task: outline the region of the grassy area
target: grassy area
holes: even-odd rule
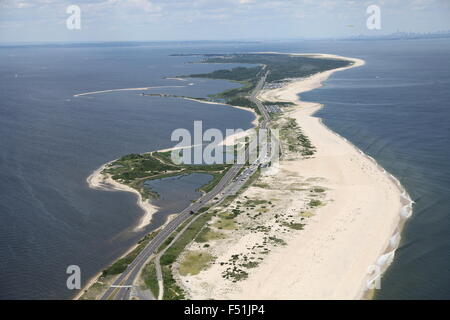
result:
[[[316,150],[307,136],[303,134],[302,130],[298,126],[295,119],[291,118],[288,118],[287,121],[280,126],[280,135],[281,139],[287,143],[288,150],[292,152],[298,152],[304,156],[310,156],[314,154]]]
[[[314,213],[308,211],[306,212],[301,212],[299,215],[303,218],[309,218],[314,216]]]
[[[237,95],[236,95],[227,100],[227,104],[229,104],[235,106],[239,106],[253,109],[258,115],[261,115],[260,111],[255,103],[254,103],[249,99],[245,97]]]
[[[193,74],[188,77],[208,78],[215,79],[220,79],[238,81],[243,81],[254,78],[258,75],[261,70],[261,67],[250,67],[252,68],[244,67],[237,67],[232,69],[218,70],[214,71],[210,73],[200,74]]]
[[[144,281],[146,287],[150,289],[154,297],[157,298],[159,293],[159,286],[157,277],[156,268],[154,262],[155,261],[152,261],[149,263],[143,268],[141,277]]]
[[[274,236],[270,236],[267,238],[275,244],[278,245],[284,245],[282,246],[286,245],[286,242],[282,239],[278,238]]]
[[[265,189],[270,189],[271,186],[267,183],[257,182],[256,184],[255,182],[253,186]]]
[[[127,184],[131,183],[134,179],[165,173],[168,171],[176,171],[182,169],[170,163],[164,163],[153,157],[153,154],[129,154],[110,164],[104,171],[105,172],[110,174],[114,180],[122,181]]]
[[[295,56],[276,54],[230,54],[226,55],[220,54],[214,55],[205,55],[204,63],[236,63],[255,64],[266,65],[266,70],[271,71],[266,81],[271,82],[282,80],[288,78],[294,78],[307,77],[319,72],[352,65],[352,62],[348,61],[333,59],[324,59],[305,56]],[[249,70],[242,71],[233,73],[235,77],[241,74],[249,74]]]
[[[185,231],[166,252],[162,255],[160,259],[164,280],[164,299],[170,300],[179,299],[184,299],[185,295],[182,290],[177,284],[173,277],[172,265],[177,259],[181,253],[190,242],[195,239],[203,227],[215,214],[212,210],[201,215],[193,222],[189,226]]]
[[[311,207],[317,207],[322,205],[322,202],[320,200],[312,199],[314,200],[310,200],[308,204]]]
[[[274,101],[264,101],[263,104],[266,105],[275,105],[281,107],[285,107],[292,106],[296,105],[292,102],[288,102]]]
[[[106,269],[102,271],[102,276],[104,277],[108,276],[115,275],[122,273],[127,267],[137,256],[144,248],[148,243],[150,241],[158,234],[158,230],[147,235],[138,242],[138,246],[128,254],[124,257],[116,261],[110,266]]]
[[[220,172],[208,172],[209,175],[210,173],[213,177],[210,182],[209,182],[205,185],[199,188],[199,191],[203,191],[203,192],[207,193],[213,189],[220,181],[224,175],[225,175],[227,170],[224,170]]]
[[[210,96],[214,98],[224,99],[227,104],[245,107],[254,109],[258,114],[259,111],[257,107],[248,97],[255,87],[262,73],[262,65],[254,67],[238,67],[230,69],[217,70],[210,73],[200,74],[193,74],[185,77],[193,77],[228,80],[238,82],[242,84],[242,87],[227,90],[215,95]],[[207,59],[203,62],[208,62]]]
[[[209,265],[214,259],[212,255],[206,252],[198,251],[191,251],[186,254],[183,260],[180,264],[179,269],[179,273],[184,276],[189,275],[195,275],[199,273]]]
[[[113,282],[115,278],[115,276],[102,277],[101,275],[98,280],[87,289],[85,290],[80,298],[80,300],[96,300],[100,298],[101,296],[105,291]]]
[[[202,229],[196,238],[195,241],[199,243],[204,243],[210,241],[221,239],[225,238],[225,235],[223,233],[211,230],[209,227],[206,227]]]
[[[215,227],[221,230],[233,230],[236,228],[236,224],[234,220],[235,219],[231,219],[221,218],[212,225]]]
[[[162,268],[163,282],[164,290],[163,299],[166,300],[184,300],[186,299],[186,295],[182,288],[180,288],[177,284],[175,279],[174,279],[172,271],[171,266],[165,265]]]
[[[306,224],[299,223],[295,223],[291,222],[293,223],[284,223],[285,226],[295,230],[303,230],[303,229],[305,225]]]
[[[213,179],[198,190],[208,192],[212,190],[231,166],[227,164],[219,164],[205,165],[207,164],[194,165],[174,164],[171,158],[171,152],[153,152],[148,154],[131,154],[123,157],[113,162],[107,166],[103,172],[111,175],[112,179],[129,186],[140,192],[143,198],[146,199],[158,196],[151,190],[143,185],[145,181],[158,179],[173,176],[194,173],[206,173],[212,175]]]
[[[244,206],[254,206],[258,205],[267,204],[268,202],[267,200],[259,199],[251,199],[247,200],[244,204]]]

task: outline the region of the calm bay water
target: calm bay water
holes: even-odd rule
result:
[[[0,261],[0,298],[69,298],[74,294],[66,288],[66,267],[71,264],[80,265],[83,283],[123,253],[144,234],[131,231],[142,215],[134,195],[120,192],[103,192],[89,189],[85,180],[90,173],[104,163],[129,153],[136,153],[170,147],[177,143],[169,141],[172,131],[177,128],[192,128],[194,120],[203,120],[203,128],[249,128],[254,117],[251,113],[229,107],[204,104],[173,98],[144,97],[133,91],[108,93],[74,98],[74,94],[88,91],[153,86],[185,86],[175,89],[177,94],[190,93],[196,97],[219,92],[238,85],[222,81],[193,80],[189,86],[183,81],[163,79],[164,77],[215,70],[221,67],[186,63],[193,58],[170,57],[170,53],[178,53],[176,48],[90,48],[0,48]]]
[[[321,102],[326,106],[318,113],[326,124],[375,158],[388,170],[399,178],[416,202],[413,215],[406,225],[394,263],[385,275],[377,298],[450,298],[450,208],[450,149],[450,40],[420,40],[416,41],[324,41],[233,44],[193,44],[135,47],[1,48],[0,53],[0,233],[0,298],[69,298],[74,294],[65,288],[65,268],[71,264],[81,265],[84,281],[107,265],[144,234],[130,232],[141,215],[133,195],[119,192],[101,192],[88,189],[85,178],[101,164],[131,152],[143,152],[171,146],[170,134],[174,128],[191,128],[194,120],[204,120],[204,127],[231,128],[249,128],[254,117],[245,111],[170,98],[143,97],[136,92],[119,92],[73,98],[75,93],[110,89],[155,86],[184,86],[151,91],[200,97],[236,86],[227,82],[196,79],[185,81],[170,80],[163,77],[216,70],[224,66],[185,63],[197,60],[191,57],[171,57],[172,53],[213,53],[267,51],[331,53],[366,59],[366,66],[334,74],[323,87],[303,95],[302,99]]]
[[[192,201],[197,199],[203,194],[198,189],[211,181],[213,177],[212,175],[203,173],[194,173],[186,175],[180,175],[147,181],[143,184],[149,189],[157,194],[157,198],[151,202],[156,206],[161,208],[154,216],[150,225],[149,228],[156,228],[163,224],[167,217],[172,214],[179,212],[189,206]]]

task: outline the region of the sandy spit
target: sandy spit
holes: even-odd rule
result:
[[[259,96],[261,100],[293,102],[295,106],[281,116],[293,117],[316,148],[316,154],[310,158],[280,162],[280,170],[272,178],[273,183],[286,181],[295,176],[313,179],[320,178],[321,185],[327,189],[327,204],[318,208],[313,217],[302,230],[297,232],[288,240],[286,245],[271,252],[257,268],[247,270],[249,274],[247,279],[232,284],[221,276],[221,266],[215,264],[195,276],[184,277],[183,284],[194,299],[365,299],[370,288],[392,261],[400,239],[400,230],[405,220],[412,213],[412,201],[398,180],[352,144],[328,128],[314,115],[322,106],[316,103],[301,101],[298,95],[317,88],[335,72],[363,66],[365,61],[333,55],[306,54],[310,56],[350,60],[353,65],[316,74],[310,77],[290,81],[281,88],[263,91]],[[232,254],[245,252],[248,241],[243,238],[234,239],[232,248],[212,244],[210,250],[219,253],[216,261],[224,261]],[[284,196],[277,193],[277,198],[288,205],[289,211],[300,212],[305,202],[300,199],[292,199],[292,194],[286,191]],[[257,190],[252,187],[242,195],[253,196]]]
[[[314,114],[323,106],[319,104],[301,101],[298,95],[317,88],[335,72],[365,65],[363,60],[342,57],[334,55],[313,54],[317,57],[351,60],[355,63],[351,66],[320,73],[308,78],[292,82],[281,88],[261,93],[261,99],[295,102],[298,107],[291,115],[310,138],[317,151],[316,156],[299,164],[284,164],[301,175],[316,175],[325,179],[330,187],[332,202],[319,210],[315,223],[311,224],[284,249],[271,255],[265,264],[246,281],[245,286],[229,298],[248,299],[254,298],[279,299],[361,299],[367,291],[369,283],[373,283],[374,275],[370,272],[378,266],[383,271],[392,260],[399,241],[399,225],[411,214],[412,202],[398,180],[388,173],[374,161],[346,140],[330,130]]]

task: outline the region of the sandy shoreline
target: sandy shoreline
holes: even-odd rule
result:
[[[299,54],[319,57],[352,60],[353,66],[326,71],[307,78],[291,81],[281,88],[261,92],[259,96],[262,100],[292,102],[296,104],[286,115],[295,119],[317,149],[316,155],[310,159],[298,161],[280,161],[281,171],[270,179],[284,181],[295,175],[307,179],[322,179],[322,186],[327,189],[327,204],[319,208],[305,229],[290,237],[286,246],[272,251],[258,268],[253,269],[246,280],[231,284],[222,278],[220,268],[215,265],[195,276],[182,277],[181,281],[193,299],[360,299],[368,296],[367,284],[377,279],[368,269],[377,265],[383,273],[391,262],[399,242],[401,229],[405,220],[412,214],[412,200],[396,178],[387,172],[372,158],[366,155],[345,139],[325,126],[314,114],[321,108],[320,104],[301,101],[297,95],[317,88],[335,72],[364,65],[362,60],[322,54]],[[89,186],[96,190],[133,192],[138,195],[138,206],[145,211],[136,229],[142,228],[150,223],[152,215],[159,209],[143,199],[136,190],[116,182],[101,172],[111,161],[93,172],[87,179]],[[247,239],[236,239],[228,250],[219,247],[220,258],[228,257],[231,249],[244,251]],[[293,202],[288,210],[301,210],[302,201]],[[261,191],[250,188],[244,195],[253,196]],[[289,195],[279,194],[279,198],[287,202]]]
[[[103,165],[94,171],[87,177],[86,181],[89,187],[96,190],[109,191],[121,191],[133,193],[137,195],[137,203],[144,213],[139,222],[135,228],[136,231],[141,229],[150,224],[153,214],[158,211],[159,208],[151,204],[151,200],[143,200],[141,195],[137,190],[113,180],[110,175],[106,175],[101,173],[108,165],[117,160],[117,158]],[[188,98],[183,98],[186,100],[192,100],[201,103],[219,105],[227,106],[246,111],[254,114],[255,118],[252,122],[252,124],[255,128],[258,124],[258,117],[255,111],[251,109],[238,106],[229,105],[224,103],[219,103]],[[237,133],[227,137],[219,144],[227,146],[232,145],[236,140],[240,139],[247,134],[247,130],[242,133]],[[155,151],[162,152],[171,151],[175,149],[175,147]]]
[[[136,194],[137,198],[137,204],[144,212],[137,225],[135,226],[134,231],[138,231],[150,224],[153,214],[157,212],[159,208],[153,205],[150,200],[143,200],[141,195],[137,190],[113,180],[110,175],[102,174],[102,171],[110,164],[118,159],[113,160],[108,162],[92,172],[86,179],[86,181],[89,187],[96,190],[107,191],[122,191]],[[255,111],[249,108],[247,108],[220,103],[188,98],[183,99],[209,104],[225,105],[242,110],[253,113],[256,118],[251,122],[255,128],[258,124],[258,117]],[[247,134],[247,130],[243,133],[239,134],[239,133],[226,137],[221,143],[221,145],[229,146],[233,144]],[[92,277],[88,282],[78,293],[73,299],[76,300],[82,296],[85,290],[91,287],[98,279],[102,272],[100,272]],[[127,250],[119,259],[125,256],[137,247],[137,244]],[[114,91],[118,90],[106,90],[108,91],[96,92],[91,92],[77,95],[76,96]],[[157,150],[159,152],[165,152],[174,150],[179,148],[174,147],[170,148]],[[163,225],[157,229],[163,228],[175,215],[170,215]],[[133,88],[129,89],[119,89],[122,90],[128,90],[143,89],[141,88]],[[176,80],[183,80],[185,79],[180,79],[176,78]]]
[[[141,218],[138,224],[134,230],[139,230],[143,228],[150,223],[152,216],[159,208],[151,204],[150,200],[143,200],[142,195],[136,190],[130,187],[123,184],[119,183],[112,179],[109,174],[101,174],[105,167],[116,160],[114,160],[103,165],[92,173],[86,180],[89,187],[96,190],[109,191],[120,191],[129,192],[137,195],[137,203],[140,208],[144,211],[144,215]]]
[[[291,298],[334,299],[362,299],[367,292],[367,283],[373,283],[376,277],[367,273],[369,268],[376,264],[383,273],[393,260],[395,251],[400,240],[400,233],[404,220],[410,216],[412,211],[412,202],[406,191],[396,178],[387,172],[373,158],[366,155],[347,140],[325,126],[321,120],[313,116],[323,105],[302,101],[298,98],[299,94],[318,88],[335,72],[362,66],[365,62],[361,60],[325,54],[313,54],[317,57],[344,59],[354,61],[354,66],[327,71],[289,84],[285,87],[261,93],[261,97],[268,100],[272,99],[295,102],[301,109],[291,115],[310,138],[318,150],[317,156],[311,162],[311,169],[323,168],[322,172],[318,170],[316,174],[330,181],[343,182],[341,186],[336,186],[333,203],[323,208],[327,213],[366,209],[367,219],[360,224],[366,228],[355,228],[353,233],[348,232],[346,242],[342,236],[339,240],[349,245],[332,246],[333,250],[328,251],[329,256],[323,255],[323,259],[328,258],[329,266],[322,261],[320,269],[323,274],[316,269],[308,274],[319,277],[307,279],[316,283],[305,282],[305,289],[310,292],[298,292],[304,295]],[[354,254],[351,260],[344,262],[346,251],[357,246],[357,241],[362,242],[359,254]],[[361,176],[354,173],[359,169],[352,163],[340,163],[350,159],[359,157],[359,165],[366,166],[367,170],[360,170]],[[317,226],[306,231],[320,239],[320,233],[326,234],[318,221]],[[323,217],[323,222],[339,222],[336,218],[327,219]],[[253,285],[261,284],[261,278],[252,280]],[[334,272],[337,276],[330,277],[325,281],[328,272]],[[298,168],[297,172],[304,174],[307,168]],[[337,201],[342,195],[342,206]],[[303,240],[309,237],[305,235],[300,242],[305,245]],[[315,248],[319,249],[325,242],[322,242]],[[349,217],[356,220],[357,214]],[[374,232],[369,229],[379,226]],[[288,255],[282,256],[287,259],[292,260]],[[351,198],[352,203],[344,205]],[[294,275],[291,280],[299,280]],[[346,181],[350,186],[343,186]],[[336,161],[336,157],[344,158]],[[318,291],[311,292],[313,288]],[[335,139],[340,141],[333,143]],[[343,177],[338,175],[348,175]],[[295,258],[295,253],[291,252]]]
[[[408,194],[395,177],[388,173],[372,158],[366,155],[345,139],[329,129],[314,115],[322,106],[316,103],[300,101],[298,94],[317,88],[335,72],[364,65],[364,60],[328,55],[313,54],[317,57],[344,59],[355,62],[352,66],[323,72],[304,79],[289,82],[281,88],[263,91],[259,96],[262,100],[292,102],[296,105],[283,115],[294,118],[318,151],[311,159],[281,161],[279,174],[261,181],[275,188],[284,186],[275,184],[291,180],[296,176],[299,181],[320,181],[321,187],[327,189],[326,204],[316,210],[304,229],[285,238],[287,245],[281,248],[271,248],[271,253],[267,255],[257,268],[248,270],[249,275],[247,279],[233,283],[223,278],[224,268],[220,265],[236,254],[249,256],[248,247],[257,241],[257,236],[244,233],[236,238],[236,234],[230,233],[230,241],[224,240],[215,241],[209,250],[221,264],[215,263],[198,274],[181,277],[181,281],[192,299],[360,299],[368,297],[368,284],[374,284],[379,277],[372,270],[383,272],[392,260],[400,239],[400,231],[405,220],[412,214],[412,202]],[[308,198],[304,193],[285,190],[285,196],[282,192],[275,195],[281,203],[276,212],[300,212]],[[273,195],[259,188],[251,187],[242,196],[263,198]],[[192,245],[190,250],[201,250],[198,246]],[[245,224],[246,220],[242,218],[237,224]],[[275,236],[283,237],[282,231]]]

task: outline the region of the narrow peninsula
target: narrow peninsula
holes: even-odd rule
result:
[[[241,83],[240,87],[196,100],[205,103],[218,103],[247,109],[255,113],[260,121],[255,125],[279,130],[282,155],[277,167],[262,175],[258,162],[240,165],[178,165],[172,162],[169,151],[155,151],[144,154],[130,154],[104,165],[87,179],[91,187],[106,190],[117,189],[136,193],[146,214],[139,226],[147,225],[157,208],[152,207],[151,199],[158,196],[144,186],[144,181],[195,172],[207,172],[215,177],[201,188],[205,195],[195,203],[146,237],[121,259],[103,271],[80,295],[81,299],[296,299],[364,299],[390,262],[397,247],[402,224],[412,210],[412,202],[400,183],[370,158],[345,139],[330,130],[314,114],[322,105],[300,100],[299,94],[319,87],[332,73],[362,66],[363,60],[323,54],[284,54],[271,52],[243,54],[204,54],[200,63],[241,64],[247,65],[203,74],[177,75],[177,78],[199,78],[222,79]],[[144,92],[143,95],[196,99],[191,97]]]

